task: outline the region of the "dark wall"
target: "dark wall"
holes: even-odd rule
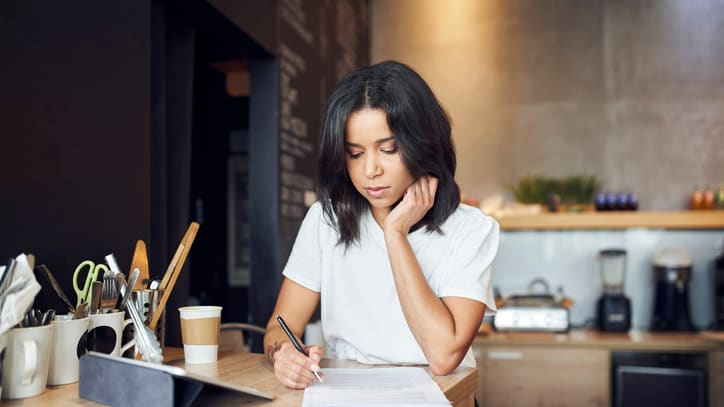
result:
[[[113,252],[121,264],[129,264],[136,239],[149,239],[151,230],[150,165],[151,158],[150,127],[150,6],[146,0],[133,0],[120,2],[74,1],[71,8],[67,2],[10,0],[0,3],[0,148],[3,156],[0,160],[0,256],[6,258],[23,252],[35,254],[38,262],[47,264],[71,295],[71,275],[76,264],[88,258],[101,262],[106,254]]]
[[[282,278],[281,271],[284,266],[307,208],[305,197],[316,190],[317,144],[321,114],[327,97],[335,83],[350,70],[369,63],[369,38],[366,0],[275,1],[253,10],[242,2],[209,0],[211,4],[242,30],[271,49],[275,57],[276,65],[263,61],[253,65],[252,80],[252,109],[259,108],[250,114],[253,128],[255,121],[260,124],[250,130],[250,191],[252,244],[251,259],[252,287],[249,292],[250,321],[263,326],[271,314]],[[264,91],[265,106],[255,105],[254,97]],[[267,127],[268,120],[276,120],[278,128],[271,129]],[[268,71],[274,66],[274,77],[268,77]]]
[[[195,54],[200,37],[208,44],[224,43],[219,59],[247,58],[252,83],[248,106],[249,148],[249,216],[252,282],[247,298],[233,298],[237,303],[248,301],[249,321],[263,325],[271,314],[286,260],[306,209],[304,195],[315,189],[317,139],[321,109],[334,83],[350,69],[368,63],[367,1],[281,1],[259,2],[186,0],[77,1],[62,4],[51,0],[13,0],[0,3],[0,152],[0,255],[7,257],[30,251],[56,274],[65,290],[70,293],[73,267],[87,257],[101,262],[106,254],[114,252],[122,268],[128,267],[137,238],[147,241],[152,275],[162,275],[189,222],[194,219],[191,192],[193,133],[191,114],[195,100],[193,89]],[[166,310],[173,310],[187,301],[191,271],[182,272]],[[205,257],[189,263],[205,265],[197,271],[201,276],[226,272],[226,267]],[[190,252],[193,261],[208,234],[224,234],[222,227],[205,227],[201,221],[199,248]],[[168,343],[177,344],[177,317],[170,313]],[[38,298],[51,304],[55,298]]]

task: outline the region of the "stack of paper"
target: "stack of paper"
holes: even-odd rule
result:
[[[439,387],[432,379],[425,369],[420,367],[392,367],[380,368],[324,368],[323,372],[325,379],[324,383],[315,382],[304,390],[303,407],[342,406],[450,406],[450,402],[446,398]]]

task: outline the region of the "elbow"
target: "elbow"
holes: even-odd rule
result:
[[[461,361],[462,357],[458,355],[448,355],[445,357],[440,357],[429,361],[429,367],[432,374],[436,376],[443,376],[449,374],[457,368]]]

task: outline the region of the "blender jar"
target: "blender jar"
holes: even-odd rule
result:
[[[613,295],[622,295],[624,292],[624,286],[626,262],[626,251],[622,249],[607,249],[600,251],[598,257],[603,286],[604,294]]]

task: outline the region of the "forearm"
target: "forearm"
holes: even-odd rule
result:
[[[273,364],[274,360],[273,354],[278,351],[282,343],[289,342],[289,339],[278,324],[274,325],[270,322],[267,326],[263,341],[263,345],[265,350],[265,355],[268,360]]]
[[[436,296],[428,284],[406,236],[401,233],[385,233],[385,238],[394,281],[404,316],[416,340],[420,346],[434,372],[443,374],[458,365],[465,355],[475,334],[469,331],[456,329],[455,319],[450,310],[442,300]]]

